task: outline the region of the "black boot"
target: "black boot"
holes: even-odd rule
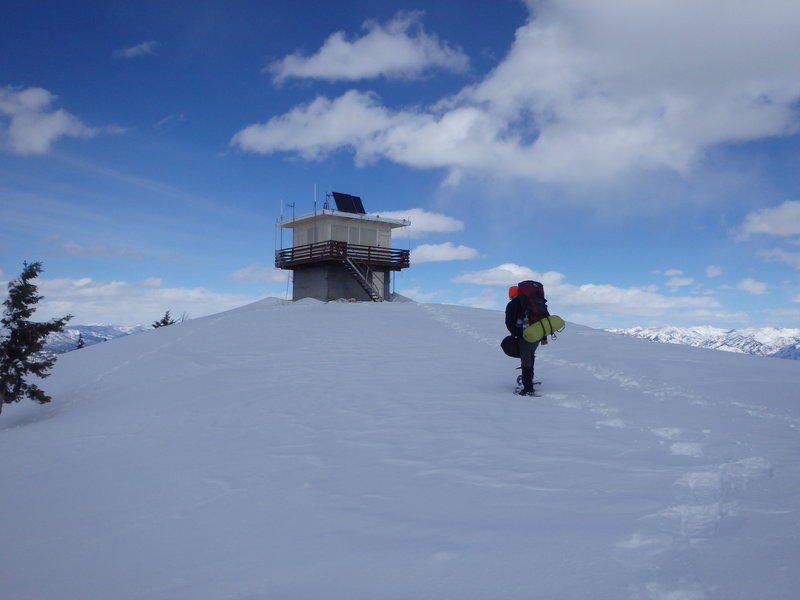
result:
[[[522,389],[517,393],[520,395],[533,395],[533,367],[524,367],[520,370],[522,371],[521,377]]]

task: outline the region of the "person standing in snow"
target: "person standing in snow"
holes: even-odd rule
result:
[[[514,392],[519,395],[528,396],[534,395],[533,384],[535,353],[540,343],[539,341],[532,343],[524,339],[523,332],[526,327],[549,314],[542,284],[538,282],[528,280],[519,283],[514,291],[513,285],[509,292],[510,299],[505,309],[505,323],[508,330],[518,344],[521,363],[521,376],[522,388]],[[546,337],[540,341],[546,344]]]

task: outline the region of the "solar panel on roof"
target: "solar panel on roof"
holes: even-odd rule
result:
[[[359,214],[366,214],[362,201],[360,197],[342,193],[332,192],[338,211]]]

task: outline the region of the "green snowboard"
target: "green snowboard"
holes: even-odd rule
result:
[[[556,315],[551,315],[535,322],[523,330],[523,337],[527,342],[534,343],[551,334],[560,331],[565,327],[565,323],[563,319]]]

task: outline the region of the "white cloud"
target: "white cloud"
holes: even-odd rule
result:
[[[19,155],[42,155],[48,153],[52,145],[61,137],[87,138],[96,135],[100,130],[85,126],[74,116],[62,109],[52,110],[52,105],[57,97],[45,89],[32,87],[24,89],[7,86],[0,89],[0,148]]]
[[[720,276],[723,272],[721,268],[717,266],[711,265],[707,267],[706,272],[707,277],[714,278]]]
[[[393,111],[381,105],[375,94],[351,90],[333,100],[320,96],[308,104],[301,105],[282,115],[271,118],[266,123],[249,125],[233,136],[231,143],[245,151],[267,154],[278,152],[296,152],[306,160],[321,160],[340,148],[354,151],[356,164],[362,167],[385,157],[397,163],[418,168],[446,168],[452,171],[450,181],[458,181],[461,169],[483,172],[507,173],[510,166],[518,165],[520,176],[528,172],[530,165],[520,163],[520,150],[515,144],[493,139],[502,123],[479,108],[466,106],[447,111],[441,114],[409,111]]]
[[[511,286],[525,280],[536,280],[541,282],[547,287],[561,285],[564,275],[554,272],[539,273],[528,268],[511,263],[505,263],[496,267],[485,270],[462,274],[452,280],[457,283],[467,283],[481,285]]]
[[[367,32],[363,37],[348,42],[344,33],[340,31],[331,35],[314,55],[308,57],[295,53],[271,64],[266,70],[273,72],[273,79],[277,84],[289,78],[313,78],[333,81],[340,80],[357,80],[382,76],[393,78],[415,76],[432,67],[456,71],[467,70],[469,60],[463,53],[442,43],[434,36],[426,34],[419,23],[421,12],[399,13],[394,19],[384,26],[374,21],[368,21],[363,25]]]
[[[449,172],[448,181],[457,182],[463,173],[488,174],[546,181],[581,181],[607,179],[641,169],[690,171],[710,146],[782,135],[798,130],[794,108],[800,95],[800,37],[796,33],[800,4],[779,0],[764,0],[755,11],[747,0],[708,0],[701,5],[687,0],[647,0],[634,5],[624,0],[527,0],[533,18],[519,28],[509,54],[484,80],[432,106],[396,111],[380,104],[374,95],[351,91],[336,99],[321,98],[262,124],[245,127],[232,141],[244,150],[264,153],[284,151],[315,159],[342,147],[353,151],[359,164],[382,158],[417,168],[443,168]]]
[[[467,283],[480,285],[511,286],[522,280],[533,279],[543,283],[548,300],[555,311],[560,312],[566,309],[581,311],[598,311],[621,316],[656,316],[665,314],[672,310],[695,310],[717,308],[720,304],[715,298],[708,296],[667,296],[657,293],[653,287],[620,288],[612,285],[596,284],[575,285],[566,283],[564,275],[555,271],[540,273],[512,263],[507,263],[494,268],[465,274],[453,279],[455,283]]]
[[[740,231],[739,241],[747,240],[753,235],[764,235],[783,238],[784,243],[795,245],[800,243],[800,207],[800,201],[786,201],[780,205],[759,210],[749,213],[745,218]],[[769,250],[760,250],[755,253],[768,261],[784,263],[795,269],[800,269],[800,253],[788,251],[780,248],[776,248]]]
[[[713,298],[706,296],[686,296],[680,297],[666,296],[659,294],[647,287],[620,288],[612,285],[585,284],[578,286],[566,286],[555,292],[557,301],[567,306],[590,307],[600,310],[627,315],[658,315],[673,309],[716,307],[720,304]]]
[[[440,244],[423,244],[418,246],[411,251],[410,258],[412,264],[472,259],[478,256],[477,250],[463,245],[455,246],[450,242]]]
[[[682,315],[694,320],[695,323],[702,324],[707,324],[711,322],[733,323],[735,322],[742,323],[746,323],[750,322],[750,315],[744,312],[730,312],[722,310],[715,310],[699,309],[682,312]]]
[[[800,235],[800,201],[787,201],[780,205],[752,212],[746,216],[742,227],[742,234],[745,239],[754,234],[764,234],[774,236],[795,236]]]
[[[155,55],[155,50],[160,45],[158,42],[150,40],[136,45],[121,49],[119,49],[114,52],[114,56],[117,58],[129,59],[152,55]]]
[[[228,276],[231,280],[244,283],[286,284],[289,275],[288,271],[269,266],[265,266],[252,265],[238,270]]]
[[[691,278],[685,277],[672,277],[666,282],[666,286],[673,290],[690,285],[695,281]]]
[[[674,277],[679,276],[683,274],[683,271],[682,271],[678,269],[672,269],[665,271],[663,274],[668,277]]]
[[[755,295],[764,295],[767,291],[767,286],[764,282],[759,282],[751,278],[745,278],[737,284],[737,289],[748,292]]]
[[[350,91],[333,101],[320,96],[307,105],[298,106],[288,113],[273,118],[263,124],[255,124],[242,129],[232,138],[231,143],[246,151],[267,154],[278,151],[295,151],[308,160],[315,160],[340,147],[351,147],[359,155],[363,154],[358,146],[390,126],[391,120],[386,109],[380,106],[372,94]]]
[[[147,278],[139,282],[139,285],[147,287],[163,287],[164,283],[163,278],[154,277],[150,277],[152,278]]]
[[[242,294],[222,294],[203,288],[178,288],[155,285],[157,278],[151,278],[137,284],[121,281],[96,281],[89,278],[75,279],[39,279],[36,283],[44,299],[37,307],[35,318],[40,321],[73,313],[72,324],[85,324],[98,323],[120,325],[150,324],[169,310],[174,314],[186,314],[191,318],[213,314],[241,306],[257,300],[257,298]]]
[[[774,249],[770,250],[757,251],[757,255],[769,261],[780,262],[784,263],[796,269],[800,269],[800,253],[794,252],[790,252],[780,249]]]
[[[386,218],[400,220],[408,220],[411,224],[402,230],[403,234],[413,238],[418,238],[433,233],[447,233],[464,230],[464,222],[440,213],[433,212],[420,208],[413,208],[406,210],[389,211],[373,214]]]
[[[428,293],[423,293],[420,287],[416,287],[412,288],[401,289],[398,293],[401,295],[418,302],[430,302],[440,297],[446,293],[445,291],[436,291]]]
[[[495,309],[498,303],[498,294],[493,290],[486,288],[484,288],[478,295],[460,300],[458,304],[469,306],[474,308],[489,309]],[[504,296],[503,301],[507,300]]]

